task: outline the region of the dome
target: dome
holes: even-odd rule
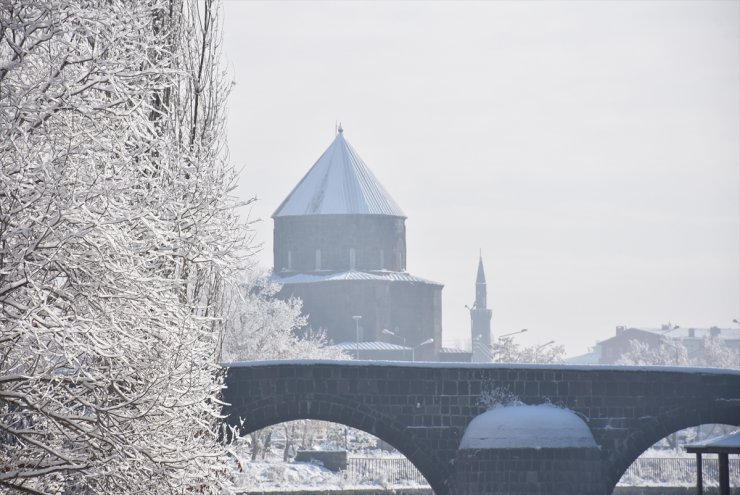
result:
[[[589,428],[583,420],[571,410],[560,408],[550,404],[532,405],[521,405],[499,406],[483,413],[472,420],[465,431],[460,445],[460,449],[568,448],[596,448],[597,445]]]

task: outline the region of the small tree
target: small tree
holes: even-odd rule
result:
[[[291,359],[348,359],[342,351],[329,347],[323,331],[307,328],[307,317],[302,314],[302,302],[299,298],[279,299],[277,295],[281,287],[270,280],[269,276],[263,271],[257,270],[244,274],[240,283],[232,287],[227,296],[225,315],[225,330],[222,345],[222,358],[224,362],[248,360]]]
[[[556,344],[552,343],[538,346],[522,346],[514,341],[514,337],[511,336],[498,338],[491,346],[491,350],[492,362],[501,363],[558,363],[562,362],[565,356],[565,349],[563,345]]]

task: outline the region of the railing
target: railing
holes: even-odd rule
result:
[[[647,483],[654,484],[662,484],[668,486],[694,485],[696,481],[696,458],[639,458],[629,467],[620,480],[618,484],[623,485],[639,486]],[[708,486],[718,486],[719,471],[717,459],[704,456],[702,460],[702,468],[704,484]],[[740,482],[740,459],[730,457],[729,462],[730,482],[731,486],[737,486]]]
[[[688,458],[638,458],[627,470],[619,481],[619,485],[641,486],[658,484],[668,486],[679,486],[694,485],[696,481],[696,459]],[[426,479],[406,457],[348,457],[347,462],[347,474],[350,479],[359,480],[371,480],[390,485],[413,485],[428,486]],[[708,486],[718,486],[719,472],[717,458],[709,458],[705,456],[702,463],[704,484]],[[740,485],[740,458],[729,458],[730,486]]]
[[[347,460],[347,472],[348,478],[359,481],[362,480],[371,480],[380,482],[381,484],[406,486],[411,485],[428,486],[428,482],[410,461],[404,457],[386,457],[382,458],[374,457],[349,457]]]

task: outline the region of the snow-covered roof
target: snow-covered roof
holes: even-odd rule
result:
[[[346,140],[341,127],[335,139],[274,213],[273,217],[331,214],[363,214],[405,217],[404,213],[383,187],[357,153]]]
[[[726,435],[709,439],[703,441],[685,445],[685,448],[690,452],[694,452],[698,450],[707,451],[718,450],[726,450],[730,449],[734,451],[740,451],[740,430],[735,431]]]
[[[350,351],[357,349],[358,350],[403,351],[411,351],[411,348],[395,344],[379,341],[363,341],[359,342],[343,342],[330,346],[338,349]]]
[[[502,449],[525,448],[595,448],[597,445],[590,430],[584,421],[572,411],[547,404],[533,405],[516,404],[505,406],[498,406],[483,413],[472,420],[468,426],[461,441],[460,449]]]
[[[715,337],[724,340],[740,340],[740,328],[721,328],[717,327],[707,328],[676,327],[672,328],[629,327],[624,330],[637,330],[673,339],[701,339],[705,337]]]
[[[564,360],[564,364],[573,365],[579,365],[598,364],[600,361],[602,352],[600,346],[596,346],[591,352],[585,354],[569,357]]]
[[[323,274],[301,273],[284,276],[273,274],[270,279],[271,282],[281,284],[296,284],[358,280],[386,281],[395,282],[412,282],[423,283],[433,285],[442,285],[442,284],[411,275],[405,272],[383,271],[366,272],[351,270],[349,271],[335,272]]]
[[[446,347],[442,346],[444,347],[440,347],[439,352],[441,354],[471,354],[471,351],[469,351],[464,349],[452,347]]]

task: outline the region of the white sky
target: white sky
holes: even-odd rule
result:
[[[530,331],[517,337],[525,345],[556,339],[573,355],[614,334],[615,325],[656,326],[670,321],[683,327],[730,326],[740,313],[740,2],[419,2],[226,2],[224,8],[224,50],[230,74],[236,82],[229,103],[229,143],[232,162],[244,169],[238,192],[244,198],[259,197],[250,216],[263,219],[256,227],[256,239],[264,245],[258,259],[264,266],[272,266],[272,213],[333,139],[335,122],[342,121],[346,137],[407,215],[408,271],[443,284],[443,330],[448,344],[469,338],[469,315],[463,305],[472,303],[479,247],[483,252],[494,336],[524,328]]]

